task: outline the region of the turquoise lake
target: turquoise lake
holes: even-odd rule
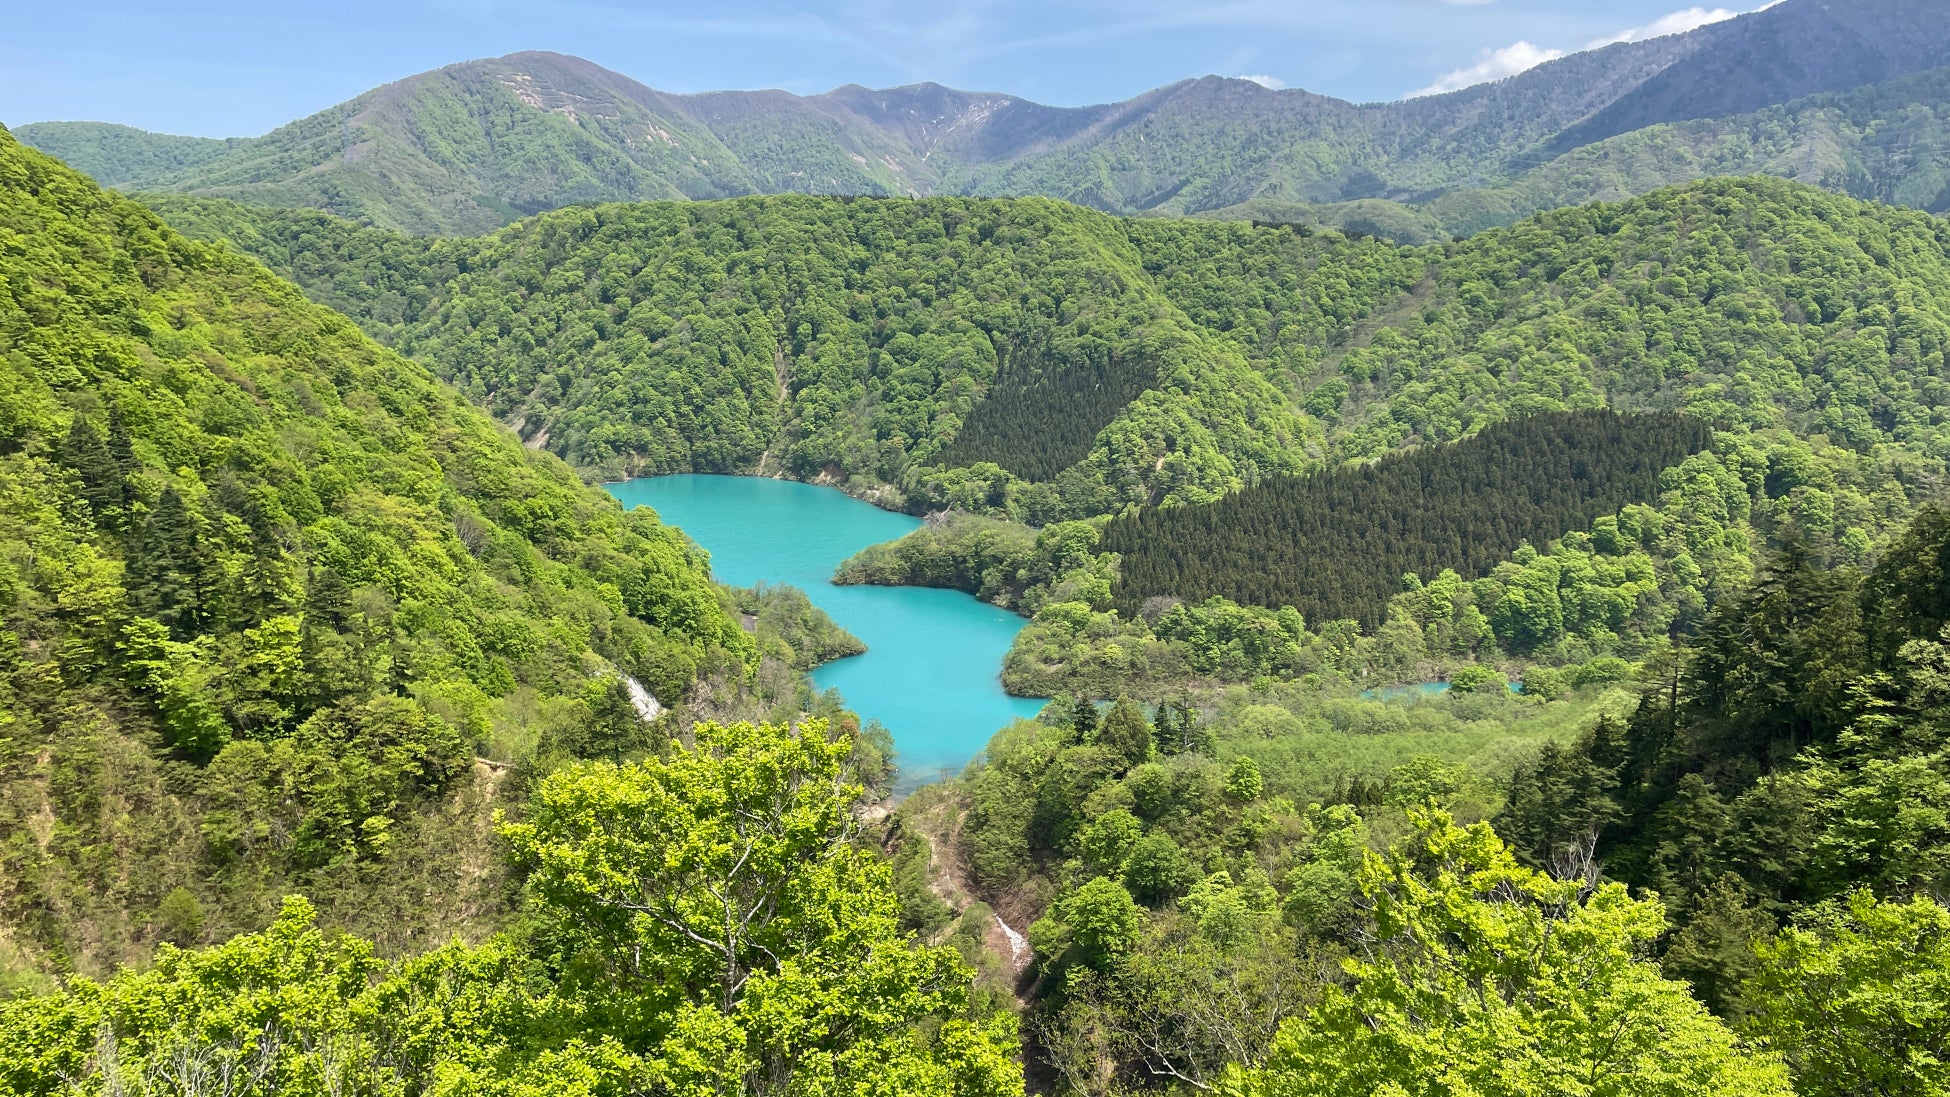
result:
[[[786,583],[803,589],[816,605],[870,648],[866,654],[829,663],[812,672],[818,689],[838,688],[851,710],[890,729],[897,745],[903,790],[959,769],[1012,719],[1033,716],[1044,702],[1007,696],[1000,683],[1001,662],[1024,619],[960,592],[912,587],[836,586],[830,580],[837,565],[863,547],[902,536],[920,525],[919,519],[882,510],[831,488],[765,478],[709,475],[671,475],[605,485],[626,508],[648,506],[710,552],[713,577],[727,584]]]

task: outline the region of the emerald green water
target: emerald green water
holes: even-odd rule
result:
[[[865,546],[899,537],[919,526],[919,519],[882,510],[831,488],[756,477],[675,474],[606,485],[626,508],[647,505],[710,552],[714,578],[741,587],[762,581],[797,585],[834,620],[869,646],[866,654],[829,663],[812,673],[818,688],[838,688],[852,710],[887,727],[896,740],[904,789],[959,769],[1012,719],[1035,715],[1043,702],[1009,697],[1000,684],[1001,661],[1024,619],[960,592],[910,587],[836,586],[829,581],[837,564]]]

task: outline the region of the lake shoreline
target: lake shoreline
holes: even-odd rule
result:
[[[832,580],[839,564],[867,546],[895,540],[922,526],[922,519],[876,506],[831,486],[782,478],[699,474],[678,474],[608,483],[604,487],[627,508],[645,504],[707,552],[714,581],[744,588],[762,581],[796,586],[837,625],[866,644],[867,652],[822,663],[807,673],[816,690],[837,688],[849,710],[885,726],[894,736],[902,790],[960,771],[1002,727],[1040,712],[1046,698],[1013,696],[1002,685],[1002,664],[1016,633],[1027,623],[1021,616],[960,591],[936,587],[837,584]]]

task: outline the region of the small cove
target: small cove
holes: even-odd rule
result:
[[[811,675],[818,689],[838,688],[852,710],[889,728],[897,745],[903,790],[961,768],[1011,719],[1035,715],[1044,702],[1007,696],[999,682],[1002,659],[1024,619],[957,591],[907,587],[835,586],[830,580],[836,565],[863,547],[902,536],[921,525],[917,518],[885,511],[833,489],[789,481],[740,476],[671,475],[605,485],[626,508],[648,506],[711,553],[712,575],[721,582],[745,587],[761,581],[794,585],[870,649],[866,654],[823,665]]]

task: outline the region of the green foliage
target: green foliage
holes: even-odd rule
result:
[[[901,835],[901,843],[892,861],[893,888],[900,905],[902,926],[929,938],[948,926],[954,919],[955,912],[932,888],[932,871],[933,845],[924,834],[908,833]]]
[[[525,763],[599,684],[632,674],[677,703],[701,667],[742,678],[754,652],[681,537],[646,515],[627,515],[553,459],[535,456],[420,368],[382,349],[245,258],[179,237],[145,210],[0,136],[0,229],[13,242],[0,267],[0,781],[0,912],[45,969],[95,971],[142,958],[161,936],[225,938],[270,916],[283,890],[302,885],[336,925],[358,925],[393,947],[438,928],[494,925],[507,910],[481,817],[501,790],[500,769],[472,762]]]
[[[1108,876],[1118,874],[1142,836],[1142,823],[1125,808],[1113,808],[1088,821],[1077,834],[1076,846],[1086,869]]]
[[[257,138],[231,141],[224,155],[124,180],[142,187],[229,196],[272,206],[308,206],[406,231],[482,233],[526,213],[595,200],[720,197],[760,189],[738,158],[687,113],[640,99],[641,86],[574,58],[534,53],[454,66],[386,86]],[[849,190],[873,183],[868,173],[848,172],[847,184],[814,189]],[[851,159],[828,152],[830,159],[853,169]],[[72,139],[63,147],[94,150]]]
[[[1040,720],[1006,728],[953,791],[952,850],[903,832],[890,866],[853,840],[863,788],[887,784],[891,741],[853,723],[644,722],[639,691],[717,711],[832,712],[794,672],[858,648],[793,590],[717,591],[672,531],[613,507],[405,363],[225,252],[190,243],[9,142],[0,142],[1,215],[21,243],[0,277],[0,836],[2,950],[0,988],[44,987],[20,971],[103,968],[257,926],[292,883],[377,942],[326,935],[295,905],[266,933],[0,1008],[0,1040],[34,1049],[8,1087],[188,1088],[167,1070],[239,1070],[282,1092],[1004,1091],[1021,1086],[1010,1024],[970,995],[962,961],[993,915],[972,904],[956,923],[931,886],[937,856],[1003,910],[1034,910],[1033,1051],[1079,1091],[1179,1082],[1251,1092],[1784,1092],[1780,1066],[1741,1047],[1702,1005],[1770,1040],[1809,1092],[1864,1073],[1925,1087],[1941,1050],[1941,907],[1908,897],[1950,887],[1950,517],[1915,504],[1942,482],[1950,239],[1936,222],[1771,182],[1715,181],[1416,251],[1289,227],[1118,221],[1048,202],[772,200],[561,210],[478,240],[414,240],[325,218],[179,199],[160,203],[201,235],[230,237],[588,473],[725,469],[838,480],[883,504],[952,512],[843,565],[845,580],[949,585],[1033,615],[1004,671],[1011,688],[1061,697]],[[403,160],[383,102],[364,120],[374,161],[438,160],[453,179],[527,168],[537,203],[650,176],[596,151],[614,118],[575,124],[477,65],[411,100],[426,116]],[[483,859],[484,814],[534,789],[501,831],[530,887],[525,936],[387,962],[436,928],[498,925],[510,887]],[[1316,589],[1248,606],[1143,582],[1152,562]],[[212,169],[238,187],[286,187],[291,145],[347,124],[323,115]],[[1301,500],[1322,547],[1284,561],[1269,546],[1307,544],[1268,502],[1297,487],[1366,486],[1358,507]],[[486,125],[455,116],[472,80],[502,105]],[[1441,680],[1449,692],[1403,702],[1365,686]],[[399,194],[352,190],[348,208],[392,209]],[[507,139],[502,153],[462,147],[476,128]],[[657,157],[704,132],[673,124]],[[573,178],[532,172],[570,152]]]
[[[1122,558],[1105,552],[1053,580],[1053,587],[1026,587],[1017,606],[1035,609],[1035,620],[1019,634],[1004,667],[1005,684],[1019,693],[1048,695],[1065,690],[1105,694],[1133,688],[1166,696],[1197,681],[1268,682],[1311,675],[1380,683],[1451,678],[1474,660],[1534,660],[1522,671],[1528,695],[1538,697],[1630,679],[1635,661],[1700,628],[1710,606],[1745,586],[1762,547],[1797,541],[1824,564],[1867,560],[1874,544],[1864,529],[1885,531],[1907,519],[1934,481],[1936,461],[1900,452],[1888,463],[1771,430],[1761,435],[1719,434],[1715,454],[1697,454],[1664,475],[1656,506],[1630,505],[1538,550],[1525,545],[1473,583],[1454,572],[1404,576],[1380,626],[1364,634],[1354,620],[1308,623],[1291,607],[1273,611],[1213,598],[1199,604],[1153,595],[1130,618],[1086,603],[1057,600],[1057,591],[1090,597],[1100,576],[1116,574]],[[1790,482],[1786,467],[1829,486],[1816,491]],[[1022,574],[1056,575],[1048,558],[1020,569]]]
[[[1282,1026],[1263,1067],[1232,1071],[1224,1088],[1239,1094],[1449,1093],[1556,1094],[1568,1089],[1591,1094],[1786,1094],[1792,1092],[1779,1062],[1747,1050],[1677,982],[1667,981],[1643,954],[1663,930],[1663,911],[1655,901],[1631,899],[1620,884],[1603,884],[1586,896],[1582,881],[1558,881],[1521,867],[1484,824],[1460,829],[1443,813],[1412,813],[1416,834],[1385,857],[1370,855],[1360,871],[1361,892],[1373,903],[1377,942],[1371,955],[1345,962],[1350,987],[1328,986],[1319,1005]]]
[[[1494,186],[1460,189],[1412,208],[1421,217],[1396,238],[1443,230],[1460,237],[1537,212],[1713,176],[1773,174],[1858,197],[1943,213],[1950,167],[1929,143],[1950,110],[1950,77],[1939,69],[1800,98],[1753,112],[1658,123],[1563,152]],[[1323,223],[1336,224],[1346,215],[1330,208],[1310,212]]]
[[[1946,263],[1942,223],[1922,214],[1859,203],[1775,181],[1735,178],[1664,190],[1626,203],[1557,210],[1456,246],[1419,290],[1414,312],[1350,346],[1335,364],[1337,377],[1349,383],[1339,448],[1350,455],[1378,455],[1408,437],[1453,438],[1481,422],[1545,408],[1655,406],[1687,411],[1724,429],[1787,426],[1804,436],[1820,433],[1860,449],[1894,441],[1941,458],[1940,430],[1928,413],[1946,339],[1945,303],[1932,289]]]
[[[847,765],[852,745],[813,720],[796,731],[770,726],[697,724],[695,745],[675,744],[637,764],[587,763],[543,779],[524,821],[503,826],[513,856],[529,868],[533,919],[525,935],[496,937],[476,948],[457,942],[399,960],[381,960],[369,941],[319,930],[311,904],[291,897],[269,928],[202,951],[160,947],[153,967],[127,969],[103,983],[77,977],[57,992],[0,1001],[0,1094],[64,1093],[419,1094],[588,1095],[634,1092],[798,1094],[935,1093],[990,1097],[1022,1092],[1012,1017],[971,1003],[968,972],[952,949],[917,946],[902,930],[888,865],[849,840],[861,793]]]
[[[1471,693],[1481,689],[1496,689],[1507,688],[1508,684],[1502,675],[1490,667],[1479,664],[1472,664],[1458,669],[1451,678],[1450,684],[1453,689],[1461,693]]]
[[[837,478],[886,505],[1005,514],[1035,522],[1112,512],[1128,504],[1195,504],[1276,476],[1472,435],[1503,420],[1577,408],[1680,409],[1719,429],[1712,452],[1692,455],[1661,478],[1651,507],[1587,508],[1540,529],[1508,530],[1451,579],[1430,561],[1375,568],[1356,608],[1308,610],[1319,644],[1296,622],[1197,601],[1169,624],[1134,596],[1111,618],[1104,584],[1141,579],[1142,560],[1025,543],[1028,533],[955,519],[847,569],[849,579],[953,585],[1040,616],[1020,637],[1005,678],[1021,694],[1171,692],[1199,675],[1240,682],[1329,671],[1355,681],[1437,678],[1498,648],[1552,666],[1643,656],[1748,579],[1756,550],[1797,530],[1824,559],[1858,562],[1924,492],[1946,456],[1933,424],[1947,336],[1943,231],[1927,219],[1765,181],[1713,181],[1615,206],[1558,212],[1451,247],[1416,251],[1277,227],[1102,219],[1045,203],[748,201],[722,205],[562,211],[483,241],[414,241],[318,219],[176,201],[185,223],[238,240],[399,346],[424,357],[543,445],[600,474],[727,468]],[[1005,399],[1027,353],[1051,363],[1021,376],[1058,377],[1078,362],[1156,362],[1156,383],[1108,421],[1054,421],[993,450],[962,449],[981,407]],[[1043,484],[1007,470],[1039,447],[1083,458]],[[1226,569],[1287,582],[1339,574],[1310,557],[1301,567]],[[1474,508],[1475,524],[1507,523],[1510,506]],[[1227,524],[1212,540],[1239,544],[1245,527]],[[1419,529],[1435,507],[1414,506],[1403,520]],[[1363,637],[1335,620],[1350,612],[1367,622]]]
[[[845,772],[853,744],[813,720],[794,730],[751,724],[696,724],[691,741],[627,766],[589,765],[551,775],[539,785],[523,820],[500,828],[515,861],[528,869],[530,890],[560,919],[563,948],[598,959],[606,977],[655,1019],[665,1045],[646,1063],[651,1076],[679,1092],[764,1089],[787,1077],[786,1093],[823,1084],[847,1093],[876,1089],[890,1073],[904,1090],[937,1086],[944,1092],[985,1092],[1009,1072],[993,1031],[949,1020],[930,1047],[911,1027],[928,1017],[954,1016],[966,1003],[967,974],[954,950],[905,947],[890,871],[882,859],[849,843],[854,813],[865,792]],[[962,1059],[969,1054],[991,1057],[978,1074]]]
[[[1257,764],[1249,755],[1242,755],[1233,761],[1225,781],[1225,792],[1234,800],[1245,803],[1258,799],[1263,789],[1263,781]]]
[[[759,642],[761,657],[772,657],[795,669],[806,670],[840,658],[861,654],[867,650],[865,644],[837,625],[800,590],[791,586],[760,583],[755,588],[730,590],[730,609],[744,618]]]
[[[1093,742],[1129,767],[1135,767],[1150,759],[1154,750],[1151,727],[1143,709],[1128,697],[1119,697],[1095,728]]]
[[[179,886],[164,896],[157,909],[156,914],[163,938],[171,944],[187,947],[198,943],[202,935],[204,916],[200,903],[190,890]]]
[[[1193,323],[1151,272],[1159,256],[1210,267],[1263,231],[1288,279],[1318,276],[1322,284],[1278,303],[1291,322],[1285,345],[1318,359],[1330,337],[1418,278],[1422,262],[1383,244],[1191,223],[1162,230],[1044,201],[775,199],[682,205],[657,204],[558,211],[474,241],[414,241],[319,218],[172,199],[159,203],[196,233],[233,240],[399,349],[434,364],[462,390],[554,452],[601,475],[685,471],[781,471],[802,479],[834,475],[887,504],[1007,513],[1041,522],[1105,513],[1127,502],[1206,500],[1261,477],[1304,469],[1317,428],[1229,342]]]
[[[1174,1079],[1205,1087],[1216,1082],[1229,1064],[1259,1059],[1284,1019],[1307,1008],[1318,995],[1317,962],[1258,901],[1253,889],[1233,884],[1228,873],[1209,876],[1184,901],[1186,916],[1168,914],[1147,922],[1141,943],[1125,957],[1112,977],[1080,972],[1066,980],[1062,1012],[1040,1017],[1036,1037],[1045,1059],[1077,1093],[1103,1090],[1106,1060],[1134,1064],[1129,1080]]]
[[[1355,809],[1342,803],[1326,807],[1311,805],[1306,816],[1308,838],[1283,882],[1285,912],[1300,929],[1320,939],[1333,940],[1353,924],[1358,893],[1355,880],[1368,847],[1368,826]]]
[[[321,1092],[328,1044],[355,1041],[352,1005],[382,967],[365,941],[323,935],[314,926],[314,910],[302,900],[292,899],[264,933],[242,935],[213,950],[197,952],[163,946],[153,969],[121,973],[104,985],[80,979],[59,995],[19,999],[0,1008],[0,1031],[11,1051],[0,1073],[0,1088],[10,1094],[54,1093],[65,1077],[95,1093],[127,1086],[137,1092],[198,1091],[208,1076],[234,1075],[238,1092]]]
[[[1553,662],[1584,662],[1601,653],[1637,657],[1664,636],[1697,628],[1706,606],[1745,584],[1759,546],[1799,534],[1824,561],[1861,561],[1879,535],[1905,519],[1944,456],[1935,408],[1950,324],[1936,287],[1945,283],[1944,228],[1926,218],[1757,180],[1723,180],[1662,192],[1621,205],[1555,211],[1511,230],[1483,234],[1430,259],[1427,280],[1298,379],[1309,408],[1329,422],[1328,439],[1339,457],[1364,458],[1389,453],[1406,442],[1452,440],[1516,414],[1584,407],[1683,408],[1721,428],[1712,454],[1696,454],[1664,477],[1653,509],[1628,507],[1529,555],[1521,552],[1476,583],[1450,581],[1439,593],[1429,572],[1399,605],[1416,621],[1429,659],[1474,655],[1488,641]],[[1201,325],[1224,328],[1256,364],[1279,364],[1277,306],[1248,326],[1209,305],[1187,309]],[[1178,301],[1232,301],[1233,289],[1214,270],[1192,267]],[[1024,635],[1060,652],[1065,669],[1088,664],[1105,643],[1051,642],[1039,633]],[[1299,280],[1287,297],[1303,301],[1311,286]],[[1369,618],[1372,625],[1388,625],[1392,607]],[[1144,646],[1116,636],[1125,653]],[[1193,522],[1159,511],[1158,522]]]
[[[1264,692],[1237,686],[1160,706],[1172,739],[1187,725],[1206,743],[1193,751],[1163,751],[1134,768],[1075,733],[1073,701],[1054,702],[1037,722],[1020,722],[998,734],[968,772],[944,790],[963,811],[951,847],[964,858],[976,894],[1044,908],[1028,935],[1043,968],[1027,1023],[1034,1051],[1083,1093],[1166,1073],[1211,1084],[1227,1064],[1262,1060],[1279,1022],[1310,1004],[1345,949],[1371,932],[1356,879],[1372,834],[1382,841],[1409,828],[1405,808],[1433,802],[1477,819],[1494,809],[1498,792],[1484,778],[1502,778],[1546,744],[1631,707],[1628,694],[1576,695],[1544,703],[1508,693],[1433,694],[1410,705],[1322,691],[1316,683],[1282,683]],[[1084,891],[1091,917],[1135,904],[1140,943],[1115,955],[1085,955],[1067,913]]]
[[[1106,878],[1098,878],[1090,881],[1053,908],[1052,914],[1060,925],[1061,936],[1054,938],[1075,948],[1082,963],[1103,969],[1131,951],[1137,944],[1142,924],[1142,913],[1130,892],[1117,882]],[[1037,943],[1037,952],[1053,960],[1054,954],[1047,944]],[[1046,928],[1034,937],[1050,938],[1053,934]]]
[[[1049,601],[1102,601],[1108,597],[1111,577],[1096,549],[1099,529],[1087,522],[1055,523],[1036,531],[1022,524],[951,511],[932,518],[927,525],[895,541],[868,546],[836,568],[834,582],[844,584],[911,585],[962,590],[997,605],[1031,614]]]
[[[40,122],[17,127],[11,132],[18,141],[55,157],[106,187],[151,179],[200,165],[227,153],[241,143],[235,139],[218,139],[158,134],[116,124],[92,122]]]
[[[1121,878],[1125,887],[1134,898],[1148,906],[1156,907],[1180,897],[1197,879],[1197,870],[1180,846],[1167,834],[1155,832],[1141,839],[1132,847],[1123,864]]]
[[[1019,722],[998,733],[957,785],[968,811],[955,843],[985,893],[1062,888],[1071,856],[1085,872],[1118,877],[1134,843],[1152,828],[1168,834],[1200,871],[1243,848],[1256,848],[1267,858],[1287,857],[1305,823],[1297,804],[1357,805],[1366,812],[1436,801],[1479,817],[1497,805],[1483,778],[1502,781],[1554,742],[1574,738],[1593,723],[1615,727],[1632,702],[1624,692],[1578,693],[1547,703],[1507,693],[1431,695],[1412,704],[1360,697],[1351,691],[1323,693],[1316,682],[1285,684],[1265,694],[1239,686],[1162,706],[1170,722],[1203,741],[1194,751],[1158,751],[1153,761],[1136,766],[1076,737],[1068,706],[1053,706],[1036,722]],[[1276,880],[1292,866],[1265,865]]]
[[[1787,1058],[1797,1078],[1797,1092],[1808,1097],[1874,1092],[1906,1095],[1940,1094],[1950,1085],[1950,914],[1941,903],[1921,896],[1907,902],[1879,901],[1866,889],[1808,910],[1774,940],[1763,942],[1747,997],[1754,1011],[1751,1027]]]
[[[1616,797],[1625,733],[1622,723],[1606,715],[1572,749],[1553,742],[1544,744],[1534,759],[1519,766],[1511,776],[1504,811],[1497,821],[1499,832],[1514,845],[1520,857],[1537,865],[1574,859],[1588,848],[1604,828],[1617,820],[1620,810]]]
[[[1499,824],[1529,858],[1544,864],[1596,854],[1615,878],[1659,891],[1678,926],[1665,958],[1667,969],[1692,979],[1709,1002],[1732,1015],[1752,1007],[1738,989],[1758,971],[1749,946],[1794,910],[1864,890],[1897,897],[1941,889],[1950,878],[1950,775],[1946,639],[1934,599],[1946,580],[1944,546],[1950,531],[1939,508],[1928,505],[1870,570],[1818,567],[1806,546],[1792,541],[1764,566],[1748,591],[1716,608],[1692,649],[1648,664],[1646,689],[1629,723],[1603,722],[1569,751],[1547,750],[1516,774]]]

